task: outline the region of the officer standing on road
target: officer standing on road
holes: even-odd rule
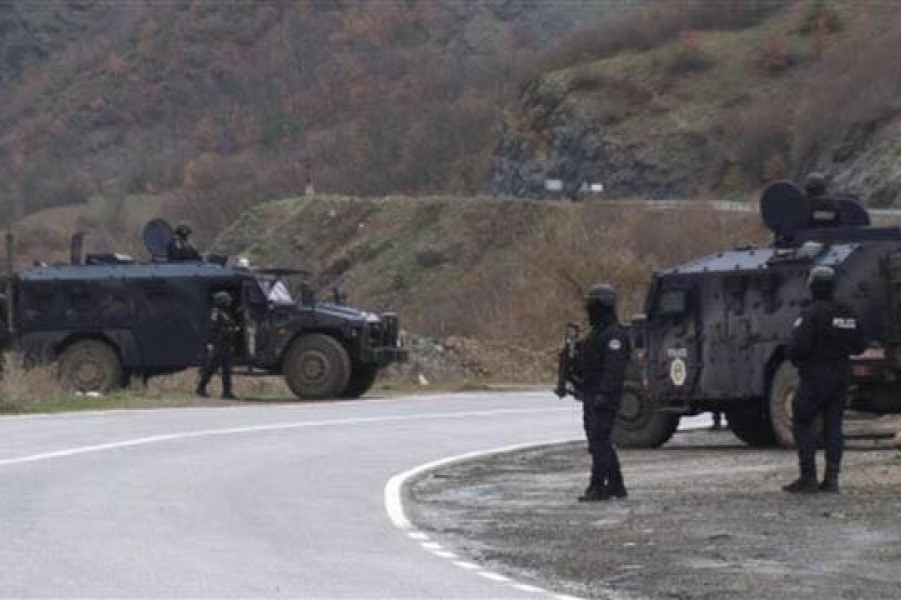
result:
[[[811,270],[807,284],[813,301],[802,310],[792,332],[788,354],[791,361],[799,369],[800,381],[793,403],[793,433],[798,450],[800,475],[796,481],[783,487],[784,491],[795,493],[823,491],[837,493],[839,489],[839,476],[843,447],[842,419],[851,373],[850,356],[865,351],[866,341],[857,317],[851,309],[833,299],[836,275],[832,267],[818,266]],[[818,486],[815,456],[817,442],[814,421],[817,415],[822,413],[825,429],[826,470],[822,482]]]
[[[200,261],[201,257],[198,251],[188,239],[192,231],[191,227],[186,223],[182,222],[176,227],[167,247],[167,252],[168,260],[173,262],[194,261]]]
[[[616,293],[612,286],[605,284],[591,286],[586,295],[586,305],[590,329],[580,344],[580,351],[582,383],[583,422],[588,442],[588,450],[592,457],[590,484],[578,501],[588,502],[627,497],[627,492],[624,483],[617,454],[612,441],[612,433],[618,411],[620,407],[626,368],[631,355],[631,343],[625,330],[618,322],[616,312]]]
[[[201,371],[201,376],[196,390],[197,396],[208,397],[207,386],[217,369],[221,367],[222,391],[222,399],[235,399],[232,389],[231,367],[233,348],[238,331],[238,327],[229,310],[232,303],[231,295],[227,292],[219,291],[213,297],[213,308],[211,312],[211,321],[208,342],[206,348],[206,359]]]

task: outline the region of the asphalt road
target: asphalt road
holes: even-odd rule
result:
[[[327,403],[96,413],[0,418],[0,597],[417,597],[536,597],[455,566],[452,562],[429,553],[393,525],[386,512],[383,494],[387,481],[400,472],[453,455],[514,444],[577,438],[582,434],[576,405],[544,393],[524,393],[424,396]]]

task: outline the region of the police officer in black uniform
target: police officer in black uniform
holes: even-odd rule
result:
[[[188,239],[192,231],[190,227],[187,223],[180,223],[175,229],[167,247],[167,252],[168,260],[173,262],[194,261],[200,261],[201,257],[198,251]]]
[[[808,228],[829,227],[835,227],[840,225],[840,215],[836,201],[828,195],[825,176],[817,172],[813,172],[806,177],[804,185],[806,194],[810,203],[810,216],[808,224]]]
[[[208,397],[207,386],[217,368],[221,368],[222,390],[222,398],[229,399],[235,398],[232,391],[231,366],[233,349],[239,328],[229,310],[232,303],[231,295],[227,292],[219,291],[213,297],[213,306],[210,317],[211,321],[206,352],[206,359],[201,371],[201,376],[196,391],[198,396]]]
[[[857,317],[851,308],[833,300],[836,276],[833,268],[819,265],[811,270],[807,283],[812,300],[802,311],[794,326],[788,352],[789,358],[799,371],[800,382],[794,398],[793,411],[793,432],[798,450],[800,475],[797,480],[783,487],[786,492],[803,493],[822,491],[838,493],[840,465],[843,449],[842,419],[851,373],[850,355],[862,353],[866,347],[866,341]],[[818,484],[815,458],[816,446],[815,417],[822,413],[825,429],[826,470],[822,483]]]
[[[631,355],[631,343],[625,330],[618,322],[616,312],[616,293],[612,286],[605,284],[591,286],[586,295],[586,305],[590,329],[580,344],[579,356],[581,365],[580,371],[582,379],[581,397],[583,404],[583,422],[588,442],[588,450],[592,458],[591,476],[589,486],[579,500],[585,502],[598,501],[626,497],[627,492],[623,479],[617,454],[612,442],[612,433],[618,411],[620,407],[626,368]]]

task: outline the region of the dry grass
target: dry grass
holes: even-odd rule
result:
[[[544,349],[559,342],[562,323],[567,320],[578,321],[583,319],[583,292],[592,283],[604,281],[614,284],[619,290],[621,319],[627,319],[633,314],[642,311],[644,298],[651,275],[656,270],[743,243],[764,241],[766,237],[756,222],[747,215],[724,214],[701,208],[678,211],[624,210],[609,206],[588,205],[572,211],[559,211],[544,223],[515,259],[517,263],[504,298],[494,299],[473,293],[474,305],[486,302],[493,305],[490,310],[475,312],[485,317],[480,324],[488,339],[503,340],[535,349]]]
[[[30,412],[38,410],[54,402],[64,395],[57,381],[57,375],[55,366],[45,366],[26,369],[23,365],[22,355],[6,351],[2,356],[2,377],[0,377],[0,411],[7,412]]]
[[[211,399],[206,401],[193,395],[199,378],[197,369],[190,369],[175,374],[151,378],[146,386],[139,380],[133,382],[130,391],[136,397],[156,403],[165,402],[186,403],[186,398],[190,398],[189,404],[202,404],[215,403],[221,393],[221,380],[217,373],[208,387]],[[296,400],[295,396],[290,392],[282,377],[270,376],[262,377],[258,376],[250,377],[241,376],[248,371],[244,367],[233,370],[233,384],[234,392],[241,400]]]

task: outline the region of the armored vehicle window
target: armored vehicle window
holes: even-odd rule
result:
[[[247,281],[244,287],[247,301],[251,304],[266,304],[266,299],[258,281]]]
[[[680,314],[686,311],[686,294],[684,290],[666,290],[661,293],[658,301],[657,312],[662,315],[675,314]]]

